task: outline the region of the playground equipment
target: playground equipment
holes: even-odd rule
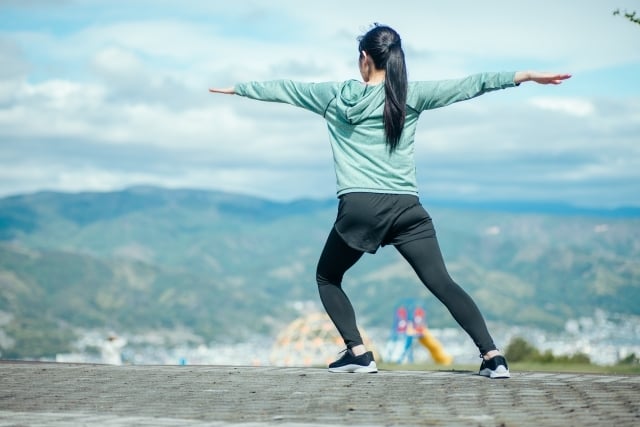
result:
[[[440,342],[436,339],[428,329],[426,325],[426,313],[419,301],[413,300],[405,300],[398,304],[395,310],[394,317],[394,321],[388,351],[391,360],[397,363],[402,363],[406,361],[409,363],[414,363],[413,344],[416,341],[428,350],[434,362],[443,365],[451,365],[453,358],[444,349]]]
[[[345,346],[335,327],[326,313],[316,312],[311,312],[295,320],[282,330],[276,339],[271,352],[270,363],[276,366],[326,366],[337,358],[340,351],[344,350]],[[375,359],[380,358],[372,342],[363,328],[359,326],[360,333],[367,348],[373,351]]]

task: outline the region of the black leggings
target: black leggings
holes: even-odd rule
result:
[[[470,296],[458,285],[454,282],[447,272],[435,234],[433,237],[419,239],[396,245],[397,249],[413,268],[422,282],[447,308],[459,324],[471,337],[483,355],[496,348],[488,331],[484,320],[478,308]],[[333,228],[330,233],[318,263],[316,275],[321,301],[326,311],[338,330],[348,348],[363,344],[362,338],[357,328],[354,310],[341,285],[344,273],[360,259],[364,252],[349,247]]]

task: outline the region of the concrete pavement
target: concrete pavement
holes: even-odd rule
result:
[[[14,362],[2,361],[0,365],[0,427],[17,426],[48,427],[71,426],[235,426],[247,427],[287,426],[479,426],[640,426],[640,376],[515,372],[506,380],[490,380],[467,371],[382,371],[376,374],[330,374],[325,369],[301,368],[206,366],[119,366]]]

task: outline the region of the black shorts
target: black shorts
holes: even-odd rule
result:
[[[340,196],[337,218],[334,226],[337,232],[350,247],[366,252],[375,253],[380,246],[391,245],[397,245],[421,238],[433,237],[435,233],[431,218],[419,201],[416,195],[367,193],[360,192],[358,193],[347,193]]]

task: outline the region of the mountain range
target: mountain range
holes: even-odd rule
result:
[[[314,267],[336,214],[337,199],[282,202],[215,191],[134,187],[120,191],[72,193],[44,192],[0,198],[0,357],[17,358],[46,357],[68,350],[82,327],[137,332],[159,329],[188,331],[206,341],[240,341],[253,334],[273,335],[299,315],[299,302],[318,301]],[[640,208],[608,210],[544,204],[472,203],[422,200],[434,220],[444,257],[452,277],[473,296],[487,320],[557,330],[567,321],[600,309],[614,313],[640,314]],[[366,256],[345,275],[344,288],[351,297],[362,325],[390,328],[396,303],[411,297],[424,303],[430,327],[454,326],[450,314],[421,285],[406,262],[389,246]]]

